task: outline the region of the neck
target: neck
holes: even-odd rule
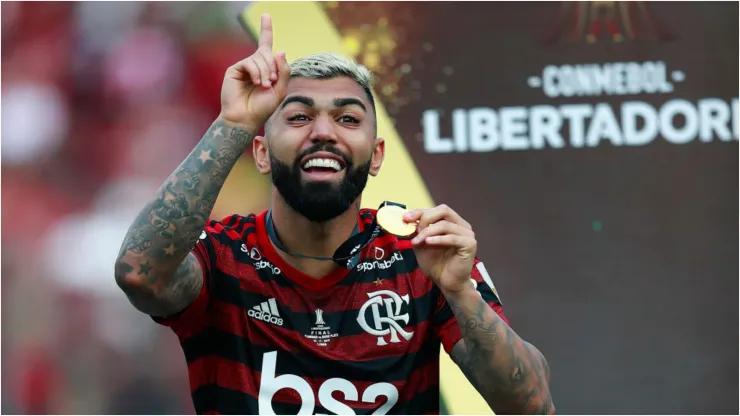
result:
[[[321,257],[332,257],[337,248],[350,237],[357,223],[360,201],[359,197],[348,210],[331,220],[320,223],[311,221],[291,208],[276,190],[273,194],[271,212],[275,229],[279,239],[288,251],[303,255]],[[307,259],[302,259],[291,256],[287,253],[282,253],[286,256],[293,258],[299,263],[303,263]],[[322,261],[326,263],[334,263],[329,261]]]

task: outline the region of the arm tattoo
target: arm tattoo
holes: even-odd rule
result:
[[[232,140],[238,145],[243,147],[247,145],[251,141],[252,137],[249,133],[243,130],[232,129],[229,135]]]
[[[133,305],[138,309],[155,316],[166,317],[181,311],[198,295],[204,283],[202,279],[198,278],[200,271],[200,264],[193,254],[189,253],[185,259],[178,265],[169,281],[169,286],[163,291],[158,292],[137,290],[124,288],[124,291]],[[155,275],[144,276],[143,284],[153,287],[157,285],[161,278]],[[125,268],[121,272],[131,272],[127,263],[119,262],[117,267]]]
[[[469,297],[460,300],[453,296],[448,297],[448,301],[460,327],[463,338],[451,351],[451,357],[471,383],[497,414],[553,414],[554,407],[549,390],[549,367],[544,357],[534,346],[522,340],[476,292]]]
[[[230,171],[254,135],[246,130],[232,126],[221,120],[216,120],[196,147],[174,172],[169,176],[159,190],[156,199],[147,204],[131,225],[120,250],[116,265],[116,279],[132,301],[136,297],[156,299],[134,304],[145,312],[153,314],[172,313],[178,312],[197,296],[201,283],[183,282],[183,280],[200,281],[198,260],[188,254],[195,244],[208,219],[221,189]]]

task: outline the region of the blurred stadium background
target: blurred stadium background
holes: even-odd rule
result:
[[[288,51],[288,60],[314,50],[333,49],[355,57],[375,71],[382,115],[380,133],[389,139],[389,159],[383,173],[369,185],[367,207],[389,198],[417,207],[445,201],[476,226],[481,256],[495,280],[514,328],[543,351],[553,367],[553,393],[559,413],[736,413],[738,409],[738,153],[737,138],[738,52],[738,3],[551,2],[545,3],[454,3],[43,2],[2,2],[2,413],[105,414],[192,414],[185,363],[175,336],[133,309],[118,289],[111,274],[119,245],[133,217],[177,164],[187,155],[217,114],[223,70],[256,48],[236,19],[248,5],[245,22],[266,11],[274,14],[276,47]],[[669,100],[685,100],[683,118],[671,131],[662,120],[650,140],[632,147],[626,134],[612,137],[608,126],[579,147],[565,128],[560,149],[552,135],[545,146],[513,140],[491,147],[453,126],[453,109],[518,107],[531,116],[535,106],[605,103],[618,110],[625,101],[638,101],[662,112]],[[543,93],[544,67],[644,61],[663,63],[672,91],[575,95]],[[212,217],[265,210],[271,186],[245,155],[231,174]],[[444,411],[455,413],[490,412],[445,357],[443,369]],[[455,136],[447,151],[440,139]],[[619,127],[626,129],[622,115],[616,110]]]

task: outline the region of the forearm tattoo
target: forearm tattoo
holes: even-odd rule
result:
[[[457,301],[453,299],[448,301],[462,332],[463,342],[458,343],[451,352],[451,357],[493,410],[499,414],[550,414],[554,412],[554,407],[549,390],[549,367],[544,357],[534,346],[521,339],[496,313],[480,296],[476,301]]]
[[[182,163],[166,180],[159,190],[156,199],[147,204],[130,227],[122,245],[116,264],[116,275],[119,280],[135,277],[153,295],[165,290],[172,290],[178,286],[176,280],[193,274],[186,271],[195,266],[193,258],[181,264],[195,244],[207,221],[226,178],[241,154],[254,136],[246,130],[230,126],[221,120],[216,120],[196,147]]]

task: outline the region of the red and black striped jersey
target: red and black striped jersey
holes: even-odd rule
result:
[[[439,365],[440,343],[448,353],[462,337],[457,323],[440,290],[419,270],[410,242],[382,232],[362,251],[359,262],[351,269],[339,267],[321,279],[313,278],[290,266],[275,250],[267,234],[264,213],[257,215],[227,217],[220,222],[210,220],[193,250],[202,267],[205,281],[200,295],[185,311],[173,318],[154,320],[170,327],[178,335],[187,361],[193,402],[198,414],[439,414]],[[477,258],[471,275],[480,294],[504,319],[501,304],[483,264]],[[362,210],[358,216],[361,229],[373,223],[374,210]]]

